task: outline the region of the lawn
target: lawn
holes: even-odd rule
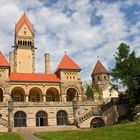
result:
[[[0,131],[0,140],[23,140],[23,138],[17,134],[12,132],[10,133],[6,132],[8,133],[1,133]]]
[[[100,128],[89,129],[85,129],[78,131],[80,130],[74,131],[68,131],[50,132],[39,132],[35,134],[37,136],[44,139],[45,140],[140,140],[140,122],[133,122],[135,123],[122,124],[120,125],[108,126]]]

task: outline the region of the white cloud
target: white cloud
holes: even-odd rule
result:
[[[101,1],[95,1],[90,4],[90,0],[69,0],[67,1],[63,0],[59,1],[51,6],[45,6],[44,1],[36,0],[27,0],[21,1],[15,0],[6,0],[4,1],[0,0],[0,45],[0,49],[7,55],[10,49],[9,48],[13,45],[14,35],[14,28],[15,24],[23,13],[24,9],[27,9],[27,15],[34,26],[35,30],[35,45],[38,49],[36,51],[36,72],[44,72],[44,53],[49,52],[51,56],[51,62],[52,70],[54,71],[59,63],[65,51],[78,63],[83,70],[81,74],[82,79],[90,80],[90,75],[97,60],[97,56],[100,56],[101,60],[107,68],[112,66],[108,65],[113,59],[113,55],[116,50],[118,46],[122,41],[126,41],[134,46],[140,56],[139,45],[140,41],[140,36],[138,34],[140,26],[139,22],[134,25],[129,24],[125,17],[125,13],[120,10],[120,8],[124,2],[108,3]],[[91,24],[91,20],[96,20],[96,17],[93,16],[94,13],[97,16],[101,17],[99,24],[93,25]],[[127,36],[136,35],[138,35],[134,38],[133,42],[126,40]],[[125,2],[126,6],[129,6],[135,3],[131,2]]]

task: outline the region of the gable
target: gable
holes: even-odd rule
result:
[[[18,36],[26,36],[33,37],[33,35],[28,26],[26,23],[23,23],[17,33]]]

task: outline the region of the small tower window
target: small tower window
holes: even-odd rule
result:
[[[100,80],[100,77],[98,75],[98,80]]]
[[[24,35],[26,35],[26,31],[24,31]]]
[[[27,45],[27,41],[25,41],[25,45]]]
[[[104,77],[105,81],[107,79],[105,75]]]

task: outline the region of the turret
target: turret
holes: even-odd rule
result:
[[[105,84],[109,82],[109,73],[108,72],[100,61],[98,60],[95,66],[91,75],[92,79],[92,81],[94,84],[98,84],[99,86],[103,86]]]

